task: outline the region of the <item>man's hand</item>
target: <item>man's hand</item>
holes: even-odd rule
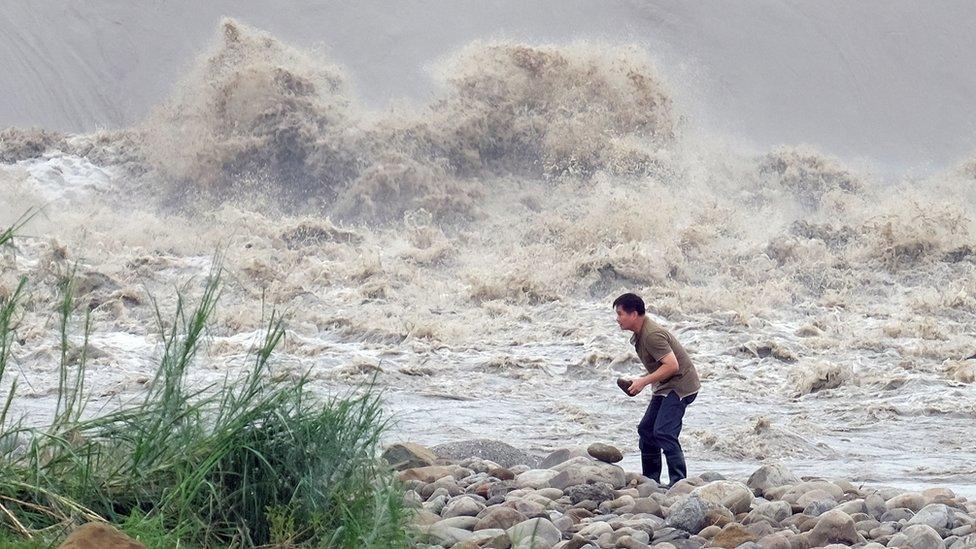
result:
[[[644,377],[636,379],[632,381],[627,393],[631,395],[631,396],[635,396],[641,392],[648,384]]]

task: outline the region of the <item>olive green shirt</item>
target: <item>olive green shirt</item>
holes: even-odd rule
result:
[[[666,395],[674,389],[680,399],[696,393],[700,390],[700,380],[696,369],[686,351],[672,334],[645,315],[641,330],[633,336],[631,340],[640,359],[649,373],[654,373],[662,364],[661,360],[669,354],[674,353],[678,366],[678,372],[670,377],[653,384],[653,395]]]

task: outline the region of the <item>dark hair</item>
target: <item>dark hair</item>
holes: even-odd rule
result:
[[[636,312],[642,316],[646,314],[645,305],[641,297],[633,293],[626,293],[616,298],[613,303],[613,308],[621,307],[625,312],[630,313]]]

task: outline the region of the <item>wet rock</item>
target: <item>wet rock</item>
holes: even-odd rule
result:
[[[620,450],[613,446],[601,443],[595,443],[590,445],[587,449],[588,454],[598,460],[607,463],[616,463],[622,460],[623,456]]]
[[[614,499],[615,495],[612,486],[606,483],[598,483],[589,484],[580,484],[566,487],[563,492],[569,497],[572,504],[575,505],[585,500],[591,500],[598,504]]]
[[[448,476],[452,476],[457,467],[452,465],[448,466],[438,466],[430,466],[407,469],[402,471],[398,474],[399,480],[405,482],[412,480],[417,480],[426,483],[432,483],[441,478]]]
[[[921,508],[925,506],[926,499],[922,494],[914,492],[908,492],[891,498],[886,501],[886,507],[890,510],[898,508],[905,508],[910,509],[914,512],[918,512]]]
[[[757,504],[755,506],[749,514],[752,517],[760,516],[770,518],[775,522],[778,523],[786,519],[793,513],[791,507],[787,502],[779,501],[765,501]]]
[[[756,495],[763,496],[768,489],[783,486],[792,486],[800,483],[801,479],[791,472],[785,465],[779,464],[767,464],[762,466],[751,475],[746,483],[749,488],[753,490]]]
[[[562,448],[555,450],[540,461],[539,468],[544,469],[548,469],[577,457],[585,457],[588,455],[586,449],[582,447],[573,447],[569,448]]]
[[[591,460],[587,458],[575,458],[556,466],[551,469],[560,472],[548,482],[551,487],[562,489],[575,485],[597,483],[608,483],[615,489],[622,488],[626,482],[624,471],[618,466]]]
[[[517,524],[528,520],[527,516],[513,508],[501,506],[497,506],[488,508],[480,514],[478,522],[474,525],[474,530],[493,529],[498,529],[507,530]]]
[[[382,458],[396,470],[401,471],[409,469],[434,465],[437,457],[434,453],[424,446],[409,442],[390,445],[382,454]]]
[[[113,527],[103,523],[87,523],[75,529],[58,548],[61,549],[145,549],[144,545],[134,540]]]
[[[726,549],[734,549],[745,543],[755,541],[759,539],[757,535],[737,523],[731,523],[723,527],[720,532],[716,534],[712,540],[711,546],[716,547],[722,547]]]
[[[808,540],[816,546],[823,546],[832,543],[843,543],[849,545],[863,542],[864,540],[857,531],[853,519],[847,514],[837,510],[832,510],[823,514],[817,522],[815,527],[807,534]]]
[[[496,478],[500,480],[511,480],[515,479],[515,475],[509,470],[505,468],[501,467],[496,467],[498,468],[493,468],[488,471],[489,475]]]
[[[532,466],[539,462],[537,458],[504,442],[488,439],[473,439],[442,444],[432,447],[431,450],[439,457],[454,460],[460,460],[475,457],[494,462],[503,467],[510,469],[514,466],[522,464]]]
[[[559,472],[551,469],[532,469],[516,476],[515,481],[519,488],[531,488],[535,489],[549,486],[549,481],[559,474]]]
[[[541,518],[537,518],[524,521],[513,526],[506,531],[512,543],[513,548],[519,549],[540,548],[550,548],[561,540],[561,533],[549,520]]]
[[[749,511],[754,499],[752,490],[746,485],[739,482],[720,480],[703,485],[692,490],[691,495],[697,496],[703,500],[725,507],[735,514]]]
[[[453,517],[443,518],[437,522],[443,526],[458,528],[468,530],[473,530],[478,520],[475,516],[455,516]]]
[[[918,511],[912,518],[908,520],[907,525],[925,524],[931,527],[938,532],[941,536],[947,535],[948,531],[953,527],[953,514],[950,508],[943,504],[934,504],[927,505]]]
[[[445,547],[450,547],[457,543],[466,540],[472,536],[472,532],[462,529],[436,523],[429,526],[420,528],[421,537],[432,544],[441,545]]]
[[[815,517],[818,517],[828,511],[837,507],[837,503],[831,498],[827,498],[823,499],[818,499],[813,501],[809,501],[803,508],[803,514]]]
[[[481,510],[485,508],[484,504],[468,496],[461,496],[447,503],[441,512],[441,516],[445,518],[464,516],[468,516],[473,517],[478,514]]]
[[[915,514],[911,509],[905,508],[893,508],[883,514],[880,518],[881,522],[897,522],[910,520]]]
[[[832,482],[822,481],[806,481],[792,487],[781,495],[780,499],[791,504],[797,504],[800,498],[805,494],[814,490],[819,490],[832,497],[836,502],[843,498],[844,494],[843,490]]]
[[[704,500],[695,495],[691,495],[672,506],[664,524],[670,528],[679,529],[688,533],[696,534],[702,530],[706,525],[706,520],[709,512],[716,504]]]
[[[898,534],[894,535],[888,543],[888,547],[898,547],[904,549],[945,549],[945,544],[940,535],[932,527],[922,524],[916,524],[905,528]]]

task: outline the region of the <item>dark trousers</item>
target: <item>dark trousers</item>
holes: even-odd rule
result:
[[[639,441],[643,475],[659,483],[662,471],[662,452],[667,461],[670,486],[687,476],[687,470],[682,449],[678,440],[686,407],[694,401],[698,394],[693,394],[682,399],[672,390],[666,395],[654,395],[638,427]]]

